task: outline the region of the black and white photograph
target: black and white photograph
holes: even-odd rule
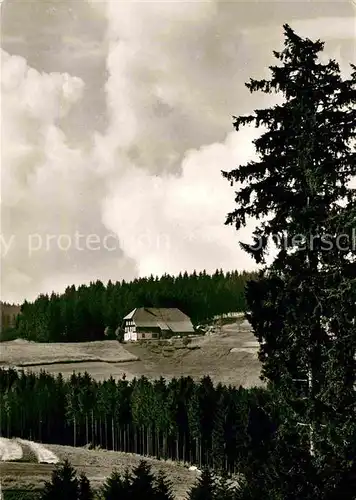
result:
[[[0,168],[0,500],[356,500],[356,0],[0,0]]]

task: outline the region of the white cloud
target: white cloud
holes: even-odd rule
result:
[[[102,187],[96,176],[91,156],[85,150],[69,148],[66,138],[60,126],[61,120],[80,99],[84,83],[80,79],[64,74],[45,74],[28,67],[25,59],[2,52],[1,91],[2,102],[1,159],[1,235],[5,242],[13,237],[12,244],[6,255],[2,255],[2,272],[1,281],[2,295],[9,300],[19,300],[47,290],[48,283],[62,283],[61,275],[73,275],[68,284],[74,281],[79,285],[78,278],[84,274],[92,279],[107,279],[116,273],[115,267],[122,256],[120,252],[113,255],[104,254],[98,262],[96,253],[88,251],[79,253],[75,248],[65,251],[56,243],[60,235],[72,235],[78,229],[85,233],[106,233],[101,221],[99,202],[103,196]],[[41,239],[41,245],[36,244],[36,249],[31,252],[29,247],[32,236],[37,234]],[[45,243],[52,234],[51,246]],[[111,262],[111,270],[108,265],[108,258]]]
[[[224,226],[227,213],[233,209],[233,194],[229,183],[220,173],[221,169],[230,170],[254,157],[251,141],[256,135],[255,129],[247,128],[241,134],[231,133],[223,143],[212,144],[186,153],[182,162],[182,172],[180,176],[168,175],[160,177],[159,183],[157,177],[133,166],[111,186],[110,193],[104,204],[104,222],[107,227],[118,235],[126,254],[137,262],[140,275],[171,273],[177,273],[186,269],[205,269],[210,272],[218,268],[233,269],[237,268],[244,269],[255,267],[238,246],[239,237],[245,238],[251,231],[253,224],[237,234],[233,227]]]
[[[39,72],[31,68],[23,58],[2,53],[2,117],[1,233],[7,238],[14,234],[17,238],[2,263],[2,293],[4,298],[21,300],[43,291],[60,290],[67,284],[85,282],[91,279],[129,279],[141,275],[207,268],[210,272],[219,267],[243,269],[250,268],[255,264],[238,248],[238,239],[247,240],[254,223],[239,233],[224,224],[226,214],[234,208],[234,190],[219,172],[237,166],[253,156],[252,139],[256,131],[248,128],[237,134],[232,129],[232,115],[240,115],[271,103],[271,96],[250,95],[243,84],[251,77],[260,77],[272,59],[272,51],[281,49],[283,30],[277,22],[266,26],[263,9],[271,9],[271,3],[261,4],[253,15],[245,7],[229,2],[125,2],[92,0],[94,16],[107,17],[107,35],[101,44],[101,36],[81,36],[82,30],[66,29],[70,17],[61,4],[63,46],[60,53],[72,58],[69,71],[85,67],[89,86],[98,68],[103,47],[107,47],[106,102],[109,125],[104,132],[92,135],[90,116],[84,113],[80,128],[89,129],[86,147],[66,134],[65,119],[78,113],[83,103],[84,81],[68,74]],[[86,235],[95,233],[102,238],[112,232],[118,236],[118,251],[60,251],[53,239],[51,250],[41,249],[28,256],[28,237],[32,232],[47,235],[73,234],[77,230]],[[349,21],[342,21],[342,29],[333,24],[331,37],[327,31],[332,18],[308,19],[307,4],[300,5],[300,17],[289,23],[310,37],[328,38],[327,53],[345,61],[353,51]],[[47,17],[39,17],[38,30],[53,61],[58,54],[50,49],[51,37],[40,24]],[[97,54],[96,58],[85,58],[85,65],[74,51],[74,47]],[[86,67],[92,59],[93,68]]]

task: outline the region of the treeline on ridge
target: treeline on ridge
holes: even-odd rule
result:
[[[205,272],[188,274],[186,272],[175,277],[166,274],[161,277],[140,278],[128,283],[124,281],[113,283],[109,281],[106,286],[100,280],[87,285],[67,287],[63,294],[40,295],[33,303],[25,301],[21,307],[21,312],[17,319],[14,331],[3,333],[3,340],[16,336],[30,340],[45,342],[70,342],[100,340],[108,338],[122,338],[121,326],[124,316],[137,307],[177,307],[189,316],[194,324],[202,323],[210,320],[213,316],[233,311],[245,311],[245,300],[244,291],[246,282],[256,274],[236,271],[224,273],[218,269],[214,274],[210,275]]]

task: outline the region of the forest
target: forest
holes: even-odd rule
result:
[[[207,466],[233,473],[244,468],[254,448],[263,457],[263,442],[271,447],[278,422],[278,409],[274,404],[271,392],[263,388],[248,389],[213,385],[209,377],[205,377],[196,383],[188,376],[166,382],[163,378],[152,382],[144,377],[129,382],[124,378],[117,381],[111,378],[103,382],[96,382],[86,373],[82,375],[74,373],[66,382],[60,374],[55,377],[45,372],[34,374],[0,369],[1,406],[0,411],[0,425],[1,435],[8,438],[17,437],[41,442],[75,446],[91,445],[106,449],[193,463],[200,467]]]
[[[128,283],[124,281],[115,283],[109,281],[106,286],[101,281],[97,281],[87,286],[83,285],[77,288],[73,285],[67,288],[63,294],[40,295],[33,303],[25,301],[22,305],[14,330],[3,333],[3,339],[18,337],[40,342],[73,342],[122,338],[121,328],[123,317],[136,307],[176,307],[189,316],[194,324],[207,322],[214,316],[219,314],[245,310],[245,300],[244,291],[246,282],[253,277],[255,273],[233,271],[225,273],[218,269],[214,274],[210,275],[205,272],[180,274],[176,277],[168,275],[159,277],[140,278]]]

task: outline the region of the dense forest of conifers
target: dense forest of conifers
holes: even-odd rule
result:
[[[105,287],[102,282],[98,281],[87,286],[68,287],[63,294],[40,295],[33,303],[25,302],[21,307],[21,313],[18,317],[15,332],[16,336],[42,342],[65,342],[99,340],[107,338],[115,338],[119,331],[124,316],[137,307],[177,307],[189,316],[194,324],[208,321],[215,315],[233,311],[245,311],[245,299],[244,292],[246,281],[252,278],[255,273],[241,272],[224,273],[220,270],[211,275],[205,272],[188,274],[184,273],[176,277],[165,275],[159,278],[140,278],[128,283],[124,281],[115,283],[109,282]]]
[[[13,328],[16,324],[16,318],[17,316],[20,312],[20,306],[0,301],[1,318],[0,327],[0,331],[2,331]]]
[[[130,381],[109,379],[103,382],[97,382],[88,375],[73,374],[66,382],[60,374],[56,377],[44,372],[33,374],[0,369],[0,425],[1,435],[9,438],[18,437],[42,442],[76,446],[82,446],[88,443],[107,449],[190,462],[200,466],[210,466],[217,470],[223,469],[230,472],[242,471],[251,456],[259,456],[262,460],[265,452],[271,445],[279,421],[278,410],[273,403],[271,392],[263,388],[247,389],[213,385],[209,377],[205,377],[199,382],[194,382],[189,376],[167,382],[163,379],[150,382],[144,377]]]

